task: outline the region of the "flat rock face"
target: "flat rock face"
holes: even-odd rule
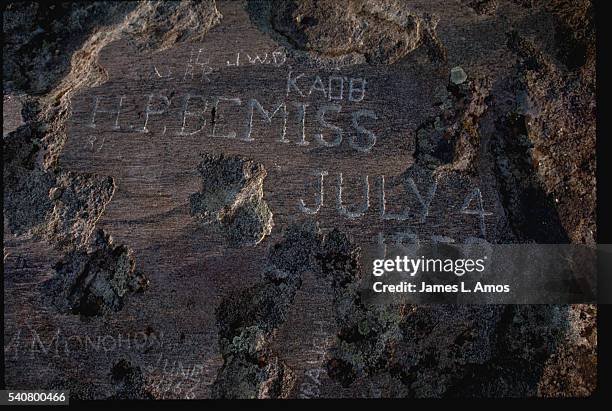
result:
[[[288,1],[133,3],[109,6],[97,3],[67,8],[15,3],[5,9],[4,113],[5,379],[11,388],[65,388],[80,398],[229,398],[564,396],[589,395],[596,385],[596,307],[589,305],[431,305],[367,306],[358,292],[366,258],[384,251],[385,245],[432,242],[595,243],[595,35],[593,6],[587,2],[456,1],[452,2],[374,0]]]

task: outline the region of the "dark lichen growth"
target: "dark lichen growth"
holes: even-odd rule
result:
[[[262,282],[225,298],[216,311],[219,334],[219,343],[224,362],[213,387],[213,396],[217,398],[280,398],[288,395],[295,381],[294,373],[275,355],[270,346],[270,340],[275,329],[285,322],[288,311],[302,282],[302,273],[311,267],[319,245],[320,234],[317,225],[310,224],[290,226],[284,234],[284,239],[270,248],[267,266],[263,274]]]
[[[539,381],[547,362],[567,333],[568,327],[567,306],[481,306],[436,304],[432,305],[365,305],[358,286],[361,279],[360,250],[344,233],[334,230],[323,238],[321,251],[318,255],[322,275],[330,277],[334,293],[334,303],[338,325],[337,342],[328,353],[327,371],[329,376],[347,388],[359,381],[369,380],[390,395],[405,397],[486,396],[528,396],[537,394]]]
[[[333,288],[336,317],[339,327],[337,344],[330,352],[331,357],[327,363],[328,374],[345,386],[352,384],[357,378],[365,376],[384,366],[388,359],[393,341],[398,335],[399,331],[397,318],[385,307],[366,307],[361,300],[360,283],[363,271],[361,265],[361,249],[345,234],[337,230],[333,230],[323,238],[321,249],[317,256],[320,266],[320,274],[330,279]]]
[[[4,6],[3,21],[5,40],[3,48],[3,83],[5,91],[24,91],[31,94],[42,94],[48,92],[68,74],[73,53],[94,33],[95,27],[118,23],[124,15],[128,13],[138,5],[136,2],[112,3],[96,2],[77,4],[56,2],[48,3],[24,2],[10,2]]]

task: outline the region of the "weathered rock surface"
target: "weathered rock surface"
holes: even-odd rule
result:
[[[72,313],[87,316],[95,316],[110,312],[116,312],[122,308],[123,300],[128,293],[143,291],[148,282],[142,275],[135,272],[135,263],[131,251],[125,246],[115,246],[109,235],[100,229],[86,251],[77,251],[68,255],[65,261],[61,261],[56,267],[58,278],[53,280],[49,288],[55,288],[56,304],[62,309]]]
[[[596,387],[597,311],[593,305],[430,305],[370,306],[360,296],[361,262],[374,238],[435,238],[460,242],[479,236],[492,243],[525,242],[595,244],[595,11],[591,2],[478,0],[448,2],[383,0],[210,2],[99,2],[51,5],[19,2],[3,5],[4,169],[5,376],[8,387],[70,389],[75,398],[211,398],[589,396]],[[488,214],[480,220],[460,212],[464,198],[476,188]],[[408,210],[408,219],[381,221],[386,201],[388,214]],[[436,196],[427,214],[420,211],[430,194]],[[379,196],[382,174],[390,194]],[[408,193],[405,203],[396,202],[399,193]],[[124,112],[113,114],[116,100]]]

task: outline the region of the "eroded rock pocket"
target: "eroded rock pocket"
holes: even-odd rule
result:
[[[85,316],[97,316],[118,311],[123,307],[124,301],[128,294],[143,291],[148,285],[148,281],[142,274],[135,272],[135,263],[132,250],[124,245],[114,245],[111,237],[99,228],[88,249],[73,252],[55,266],[57,277],[52,280],[50,285],[55,305],[62,311]]]
[[[237,156],[232,156],[204,154],[198,169],[202,177],[202,191],[190,195],[190,214],[196,218],[203,224],[213,224],[221,231],[231,246],[256,245],[266,237],[271,232],[273,224],[273,215],[264,199],[263,182],[267,173],[264,166],[253,161]]]

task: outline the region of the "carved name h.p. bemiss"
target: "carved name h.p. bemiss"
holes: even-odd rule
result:
[[[168,95],[159,93],[137,96],[113,95],[100,95],[94,96],[88,127],[104,131],[100,124],[103,120],[107,128],[110,122],[110,130],[117,131],[126,130],[144,133],[150,133],[150,122],[153,117],[163,120],[161,133],[166,133],[168,129],[173,129],[176,135],[187,135],[202,134],[212,138],[222,137],[240,139],[244,141],[255,141],[256,137],[253,132],[253,122],[259,120],[272,124],[274,119],[279,119],[278,142],[287,143],[294,142],[299,145],[317,144],[323,147],[338,147],[344,138],[348,138],[349,146],[359,152],[369,152],[376,143],[377,135],[363,123],[379,119],[374,111],[366,109],[350,110],[351,130],[347,131],[333,122],[333,115],[347,110],[346,104],[362,101],[365,97],[367,80],[360,78],[350,78],[332,75],[324,82],[317,74],[308,88],[303,90],[304,74],[294,75],[290,70],[287,80],[286,97],[266,108],[257,98],[237,96],[209,96],[201,94]],[[220,113],[231,110],[241,113],[244,120],[243,126],[222,132],[218,131],[229,126],[220,123]],[[126,116],[128,112],[125,104],[128,99],[136,106],[140,103],[140,111],[145,114],[140,124],[131,123]],[[306,102],[288,100],[295,95],[299,97],[314,95],[320,96],[324,102],[312,113],[309,109],[310,104]],[[310,139],[306,135],[305,124],[310,115],[314,117],[321,130]],[[290,118],[294,118],[301,133],[294,141],[287,137],[287,123]],[[173,125],[166,117],[174,112],[179,114]]]
[[[318,160],[300,167],[291,167],[291,181],[302,180],[311,190],[290,189],[296,193],[287,208],[301,214],[318,215],[326,207],[338,217],[347,220],[359,220],[371,215],[383,224],[397,224],[400,233],[406,233],[405,224],[426,224],[433,208],[453,209],[452,214],[473,218],[476,226],[469,237],[486,238],[486,222],[493,214],[485,210],[485,203],[480,187],[468,187],[461,193],[440,193],[439,184],[448,184],[451,192],[453,182],[439,183],[436,179],[425,183],[406,176],[400,190],[386,187],[388,179],[396,179],[397,173],[386,168],[387,159],[412,136],[393,135],[398,121],[393,125],[389,113],[402,106],[389,108],[389,102],[380,102],[381,94],[377,92],[372,108],[368,98],[373,87],[389,87],[377,80],[368,79],[361,71],[358,75],[347,75],[339,70],[301,69],[295,66],[282,49],[265,52],[233,52],[230,57],[216,57],[201,47],[190,50],[185,64],[151,64],[150,86],[123,90],[111,92],[101,88],[85,99],[76,121],[90,135],[86,142],[94,153],[101,151],[106,137],[127,139],[134,135],[153,143],[160,138],[169,141],[188,138],[200,141],[203,147],[237,145],[248,155],[249,147],[282,156],[286,146],[317,156]],[[244,83],[250,74],[254,81],[246,88],[228,86],[233,82],[224,78],[224,72],[229,71]],[[333,167],[339,154],[344,164],[355,164],[349,174]],[[363,156],[373,156],[376,167],[362,170]],[[435,234],[427,236],[435,240],[454,241],[451,237]],[[388,140],[385,147],[376,146],[382,138]],[[382,229],[378,241],[385,236]],[[262,69],[267,75],[259,78]],[[376,112],[381,109],[385,112],[382,116]]]

